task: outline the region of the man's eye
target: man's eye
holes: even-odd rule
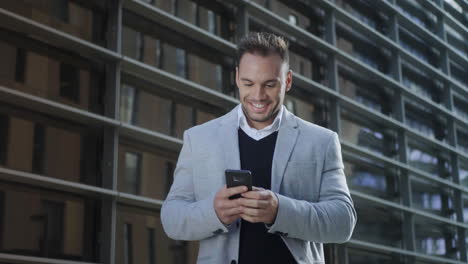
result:
[[[267,84],[266,87],[272,88],[276,86],[276,84]]]
[[[249,87],[253,85],[254,84],[249,84],[251,83],[247,84],[244,84],[244,86],[248,86]]]

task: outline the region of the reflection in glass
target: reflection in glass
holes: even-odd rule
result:
[[[456,229],[449,225],[440,223],[436,223],[431,220],[419,217],[415,217],[415,229],[416,247],[416,251],[421,253],[433,255],[455,259],[459,259],[459,250],[457,247],[457,240]]]
[[[0,133],[8,136],[8,141],[0,147],[0,152],[2,152],[3,160],[2,164],[6,167],[11,169],[39,174],[68,181],[77,182],[93,185],[100,185],[101,139],[101,132],[92,128],[82,127],[76,126],[75,124],[49,118],[45,116],[33,114],[26,112],[19,111],[12,115],[8,115],[8,113],[0,113],[4,120],[9,120],[2,123],[7,126],[0,128]]]
[[[355,199],[355,208],[359,219],[354,230],[352,239],[355,239],[387,246],[402,248],[403,246],[403,235],[402,228],[403,216],[401,212],[395,211],[381,205],[373,204],[366,200],[359,199]],[[379,218],[379,222],[375,220]]]
[[[397,152],[398,146],[396,140],[396,132],[367,120],[362,119],[360,115],[354,114],[349,111],[342,109],[341,124],[342,131],[341,136],[347,141],[367,149],[392,158],[397,158]]]
[[[397,172],[394,168],[388,167],[383,164],[370,160],[359,159],[355,157],[345,155],[344,159],[345,173],[348,179],[347,181],[350,188],[354,190],[360,191],[371,195],[398,203],[400,202],[399,185],[399,180]]]
[[[79,1],[73,0],[20,0],[16,1],[0,1],[0,8],[4,8],[10,11],[37,22],[43,24],[85,40],[103,46],[106,44],[106,40],[105,27],[106,23],[105,19],[107,14],[104,9],[97,4],[84,4]]]
[[[175,241],[168,238],[163,230],[160,219],[159,212],[151,211],[123,206],[119,206],[117,217],[116,254],[116,264],[137,263],[151,263],[151,255],[154,256],[154,263],[177,264],[184,264],[195,263],[198,250],[198,242],[193,242]]]
[[[453,192],[449,189],[440,187],[436,184],[433,184],[428,181],[415,177],[414,176],[412,182],[411,180],[412,205],[416,208],[424,210],[434,214],[456,220],[456,212],[454,206],[454,197]]]
[[[459,167],[459,174],[460,184],[464,186],[468,186],[468,161],[465,160],[460,158]]]
[[[140,195],[151,198],[161,200],[165,199],[172,181],[173,175],[173,168],[175,163],[176,157],[175,153],[168,153],[161,150],[146,147],[134,146],[127,144],[121,144],[119,147],[119,159],[118,190],[124,192]]]
[[[122,84],[120,111],[121,119],[124,122],[179,138],[183,138],[183,132],[193,126],[216,118],[216,115],[204,111],[191,106],[186,103],[179,103],[180,97],[176,99],[156,95],[134,87],[127,84]]]
[[[451,167],[448,155],[440,150],[431,150],[423,148],[422,146],[413,144],[411,141],[408,146],[408,164],[416,168],[435,176],[443,178],[447,178],[451,177]]]
[[[447,123],[441,118],[434,114],[430,111],[421,107],[415,106],[417,105],[407,103],[405,106],[405,122],[410,128],[414,129],[428,137],[447,143]]]
[[[329,101],[319,100],[312,95],[308,94],[298,94],[293,96],[288,94],[286,94],[284,102],[285,107],[294,114],[299,117],[305,120],[313,123],[320,126],[327,127],[329,124],[329,119],[330,119],[328,107],[329,107],[328,102]]]
[[[98,258],[99,246],[97,242],[98,231],[95,223],[99,223],[99,209],[96,201],[68,194],[44,190],[35,189],[21,185],[0,183],[0,206],[2,218],[0,229],[2,235],[0,243],[0,252],[5,253],[80,261],[93,262],[99,262]]]
[[[103,96],[105,88],[104,74],[98,70],[100,64],[92,63],[81,58],[77,57],[73,57],[50,47],[36,48],[32,45],[29,49],[17,48],[15,43],[10,43],[0,39],[0,56],[2,59],[0,66],[0,85],[11,89],[15,89],[25,93],[41,97],[84,110],[101,114],[104,106],[103,101]]]

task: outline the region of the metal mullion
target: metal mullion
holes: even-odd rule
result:
[[[240,41],[249,31],[249,23],[248,12],[244,5],[241,5],[237,7],[236,18],[236,25],[237,25],[235,34],[237,35],[235,37],[236,41]],[[237,49],[237,46],[234,48]]]
[[[330,89],[339,93],[338,71],[338,67],[336,57],[334,53],[327,53],[327,70],[329,86]],[[336,25],[335,14],[334,10],[328,10],[326,18],[326,30],[325,34],[326,40],[331,46],[336,46]],[[330,127],[334,130],[339,134],[341,133],[341,126],[340,107],[338,98],[334,98],[331,102]]]
[[[117,226],[117,204],[115,196],[101,198],[101,228],[100,241],[101,245],[100,250],[101,262],[105,264],[115,264],[115,253]],[[102,174],[102,187],[112,190],[117,192],[117,183],[119,136],[118,127],[106,127],[104,130],[103,147]],[[105,103],[105,115],[115,120],[119,120],[120,90],[120,60],[106,64],[106,95],[104,99]],[[107,33],[107,48],[121,55],[122,19],[122,0],[117,1],[107,1],[108,14]]]

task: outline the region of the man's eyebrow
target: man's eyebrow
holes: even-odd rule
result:
[[[242,82],[243,81],[253,82],[249,79],[245,78],[241,78]]]

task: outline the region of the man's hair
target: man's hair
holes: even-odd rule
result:
[[[238,46],[236,61],[238,67],[242,57],[245,53],[249,53],[265,57],[272,54],[276,54],[280,56],[283,61],[287,64],[289,64],[289,60],[288,43],[283,37],[273,34],[265,32],[251,32],[242,38]]]

